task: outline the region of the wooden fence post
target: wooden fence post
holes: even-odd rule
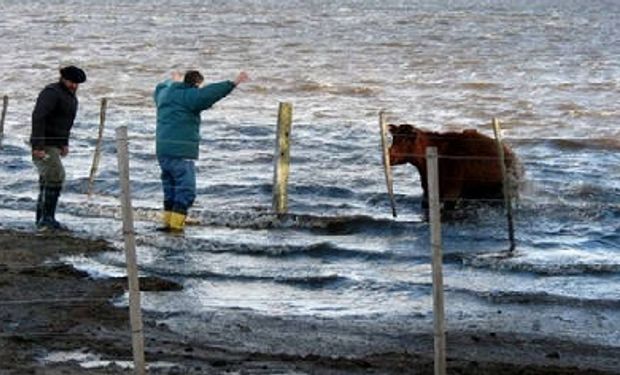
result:
[[[433,299],[434,333],[434,375],[446,375],[446,350],[443,283],[442,266],[442,253],[441,224],[439,194],[438,171],[438,156],[436,147],[428,147],[426,151],[428,178],[430,219],[432,257]]]
[[[382,109],[379,113],[379,122],[381,135],[382,153],[382,158],[387,189],[389,195],[392,212],[393,217],[397,217],[393,189],[393,181],[391,168],[389,154],[389,149],[387,143],[387,135],[388,131],[385,119],[385,114]]]
[[[105,120],[107,104],[107,99],[102,97],[101,101],[100,118],[99,130],[92,164],[90,172],[88,188],[88,196],[91,197],[94,185],[94,180],[98,167],[100,157],[102,141],[104,129]]]
[[[123,232],[125,243],[125,251],[127,267],[127,275],[129,291],[129,300],[130,322],[132,333],[132,345],[135,373],[138,375],[146,375],[144,348],[143,327],[140,304],[140,295],[135,244],[135,238],[133,220],[133,211],[131,201],[129,171],[127,126],[122,126],[116,129],[116,138],[119,174],[119,181],[121,189],[121,194],[120,199],[122,208],[123,220]]]
[[[0,148],[2,148],[3,139],[4,135],[4,127],[8,104],[9,97],[5,94],[3,97],[3,104],[2,111],[0,119]]]
[[[273,196],[272,205],[274,211],[278,214],[285,214],[288,208],[287,195],[287,188],[290,165],[290,134],[292,123],[292,105],[289,103],[280,103],[279,108],[277,128],[276,146],[274,164]]]
[[[508,225],[508,230],[510,245],[509,251],[514,251],[515,247],[514,228],[511,201],[511,182],[506,170],[504,150],[502,142],[500,123],[497,118],[493,118],[492,123],[496,141],[501,171],[503,179],[503,193]]]

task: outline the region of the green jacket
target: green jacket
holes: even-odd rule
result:
[[[236,87],[232,81],[224,81],[207,85],[198,89],[182,82],[167,80],[156,85],[154,96],[154,100],[157,108],[156,153],[158,157],[162,156],[189,159],[197,159],[199,152],[201,111],[208,109],[215,103],[229,94]]]

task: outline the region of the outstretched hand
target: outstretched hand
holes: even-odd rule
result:
[[[246,72],[242,71],[237,76],[234,81],[234,84],[237,86],[242,83],[249,81],[249,76]]]

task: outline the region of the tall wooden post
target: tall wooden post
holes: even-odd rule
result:
[[[94,185],[94,179],[97,172],[100,157],[102,141],[104,129],[105,120],[107,104],[107,99],[102,97],[101,101],[100,118],[99,130],[92,164],[90,172],[88,188],[88,196],[91,197]]]
[[[379,113],[379,122],[381,135],[382,153],[382,158],[386,183],[391,206],[392,212],[393,217],[397,217],[394,197],[393,188],[393,181],[391,168],[389,154],[389,149],[387,143],[387,135],[388,131],[385,119],[385,114],[382,109]]]
[[[500,166],[503,179],[503,193],[506,211],[508,226],[508,230],[510,245],[509,251],[513,252],[516,246],[514,235],[514,230],[511,200],[511,181],[506,171],[504,150],[502,141],[500,124],[497,118],[493,118],[492,123],[496,141]]]
[[[0,119],[0,148],[2,148],[3,139],[4,135],[4,127],[5,121],[8,105],[8,101],[9,99],[7,95],[3,95],[3,104],[2,111]]]
[[[140,304],[140,295],[135,244],[135,237],[133,221],[133,211],[131,201],[129,171],[127,126],[123,126],[116,129],[116,137],[120,185],[121,189],[121,194],[120,199],[122,208],[123,220],[123,232],[125,243],[125,251],[127,267],[127,273],[129,292],[129,300],[130,322],[132,333],[132,344],[135,373],[138,375],[146,375],[144,348],[143,327]]]
[[[274,164],[273,196],[272,205],[274,211],[278,214],[286,214],[288,207],[287,189],[290,166],[290,134],[292,123],[292,105],[289,103],[280,103],[279,108],[277,128],[276,146]]]
[[[426,152],[428,176],[429,200],[429,215],[431,234],[432,264],[433,292],[434,339],[434,375],[446,375],[446,350],[443,283],[442,267],[441,220],[440,213],[438,167],[438,156],[436,147],[427,147]]]

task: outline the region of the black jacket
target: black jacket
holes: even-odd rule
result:
[[[67,146],[69,135],[75,119],[78,107],[78,100],[74,93],[67,89],[63,83],[59,82],[46,86],[39,94],[32,116],[32,131],[30,141],[33,149],[41,149],[45,146]]]

